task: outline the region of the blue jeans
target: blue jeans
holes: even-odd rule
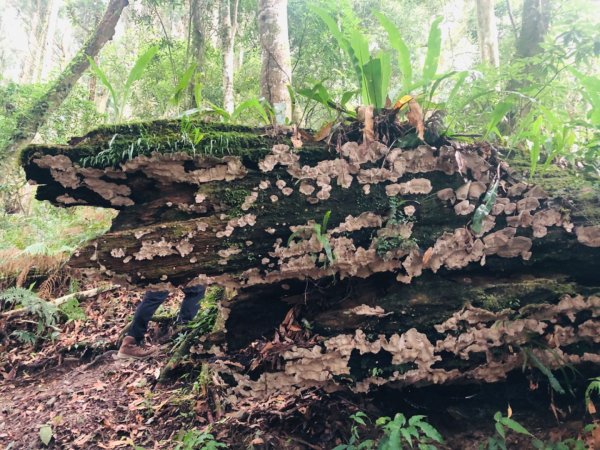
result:
[[[127,334],[135,338],[138,343],[143,341],[144,336],[147,332],[148,324],[158,307],[168,298],[169,291],[146,291],[143,299],[136,309],[131,326]],[[204,286],[198,285],[183,288],[185,295],[181,305],[179,314],[177,320],[179,322],[187,322],[193,319],[200,309],[200,302],[204,296],[205,290]]]

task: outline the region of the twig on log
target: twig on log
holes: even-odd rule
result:
[[[48,302],[57,307],[73,299],[82,300],[92,298],[102,293],[114,290],[121,286],[117,284],[95,288],[66,295],[58,298],[50,302]],[[26,308],[18,309],[7,311],[0,314],[0,317],[5,318],[14,318],[23,316],[30,311]]]

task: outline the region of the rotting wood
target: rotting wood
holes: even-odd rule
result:
[[[256,395],[348,382],[358,392],[384,383],[415,384],[500,380],[523,363],[523,346],[553,369],[565,364],[598,364],[598,284],[600,232],[599,186],[586,179],[551,169],[534,186],[521,175],[521,162],[502,163],[501,154],[488,144],[446,143],[437,147],[391,148],[381,143],[341,142],[335,149],[311,141],[294,150],[288,133],[274,134],[269,130],[196,124],[213,137],[196,149],[178,134],[179,123],[158,122],[143,154],[122,157],[120,149],[139,137],[140,125],[95,132],[67,147],[30,147],[22,156],[28,178],[44,184],[37,196],[60,205],[91,204],[120,210],[111,231],[80,251],[69,264],[116,278],[126,275],[131,283],[215,283],[233,288],[238,293],[222,304],[223,339],[210,341],[210,349],[195,348],[195,353],[212,355],[218,370],[236,379],[238,395],[249,389]],[[471,231],[472,214],[499,174],[498,197],[479,234]],[[115,163],[92,168],[80,166],[110,142],[117,146]],[[233,366],[217,362],[223,354],[233,362],[238,350],[252,353]],[[461,342],[471,342],[476,350],[459,350]],[[237,137],[231,141],[216,138],[219,134]],[[477,331],[496,337],[490,342]],[[293,324],[288,319],[291,309],[295,310]],[[536,347],[540,342],[551,351]]]

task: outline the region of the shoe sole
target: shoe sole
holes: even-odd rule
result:
[[[128,360],[143,360],[148,359],[154,356],[156,354],[154,353],[144,356],[137,356],[124,354],[119,352],[115,355],[115,359]]]

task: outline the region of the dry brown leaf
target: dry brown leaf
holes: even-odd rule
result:
[[[405,95],[401,98],[394,104],[393,109],[395,110],[399,110],[405,105],[409,103],[414,98],[410,95]]]
[[[465,160],[462,154],[462,153],[457,150],[454,153],[457,164],[459,173],[465,176],[467,172],[467,168]]]
[[[315,142],[316,141],[321,141],[328,137],[331,131],[331,130],[334,123],[333,121],[331,122],[327,122],[317,133],[314,137]]]
[[[595,406],[593,402],[590,400],[589,402],[588,400],[587,408],[590,415],[592,415],[596,414],[597,411]]]
[[[300,134],[296,126],[295,126],[291,137],[291,141],[294,148],[301,148],[303,144],[303,142]]]
[[[363,138],[363,143],[369,143],[375,141],[374,126],[373,111],[373,106],[364,107],[363,114],[364,119]]]
[[[424,138],[425,127],[424,123],[423,112],[419,104],[412,98],[408,103],[409,107],[409,111],[406,115],[409,123],[417,129],[417,135],[423,142]]]

